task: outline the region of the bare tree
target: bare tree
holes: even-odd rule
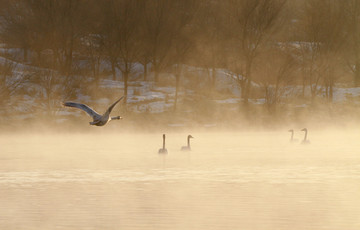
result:
[[[175,20],[173,26],[173,28],[175,35],[172,47],[172,54],[170,58],[170,63],[174,65],[175,76],[176,82],[175,96],[174,105],[174,111],[176,111],[178,99],[178,95],[180,86],[180,78],[182,74],[182,66],[185,62],[186,57],[192,47],[194,47],[193,41],[190,38],[194,31],[194,27],[190,24],[192,21],[194,15],[197,11],[197,5],[195,1],[189,0],[184,0],[182,1],[177,1],[177,8]]]
[[[195,24],[197,31],[198,29],[196,42],[200,53],[198,54],[200,58],[199,64],[207,70],[210,86],[211,91],[214,91],[216,86],[215,85],[217,77],[216,74],[216,69],[219,68],[221,62],[224,58],[225,54],[224,49],[224,45],[226,42],[227,37],[225,36],[226,24],[224,17],[225,13],[222,1],[211,1],[211,2],[204,0],[205,1],[200,1],[199,12],[196,18]]]
[[[153,40],[148,35],[149,31],[146,25],[147,25],[147,17],[140,17],[140,25],[138,28],[139,38],[138,36],[138,41],[137,45],[139,46],[139,51],[137,59],[139,63],[143,65],[144,70],[143,71],[143,80],[146,81],[148,80],[148,75],[149,69],[148,71],[148,66],[151,62],[152,50],[151,40]],[[143,4],[139,4],[138,14],[144,15],[147,10],[146,8],[146,4],[145,3]]]
[[[105,2],[108,4],[102,4],[101,7],[101,13],[102,17],[100,19],[101,23],[100,24],[100,32],[99,32],[101,48],[103,49],[106,56],[111,65],[111,70],[113,78],[113,80],[116,80],[116,65],[119,51],[118,51],[116,46],[115,45],[117,41],[117,33],[114,29],[116,26],[116,20],[114,20],[111,16],[113,12],[110,6],[110,2]]]
[[[80,82],[83,80],[79,77],[63,76],[57,72],[52,70],[35,70],[31,75],[31,81],[35,87],[40,86],[39,91],[38,97],[40,100],[37,107],[41,110],[46,111],[47,116],[54,116],[59,108],[59,106],[63,101],[67,100],[76,96],[76,92],[80,89]]]
[[[24,71],[22,72],[18,71],[18,66],[15,62],[9,61],[5,61],[0,64],[0,99],[1,97],[0,106],[0,113],[3,114],[0,119],[1,120],[5,120],[15,115],[16,115],[17,109],[23,105],[24,100],[22,100],[22,92],[24,92],[29,81],[29,75]],[[9,113],[12,116],[5,116]]]
[[[342,4],[346,5],[346,18],[345,16],[346,21],[345,26],[347,38],[346,41],[347,51],[345,58],[352,73],[353,73],[355,86],[360,86],[360,2],[357,0],[347,0]]]
[[[235,40],[237,40],[239,51],[244,58],[239,59],[245,62],[241,65],[237,66],[243,66],[242,73],[246,80],[246,83],[240,85],[245,86],[243,96],[244,103],[247,104],[251,92],[252,72],[254,62],[260,51],[260,47],[268,41],[272,34],[276,31],[280,16],[286,0],[247,0],[237,1],[229,0],[228,3],[229,10],[233,18],[233,23],[231,24],[235,27],[234,34]]]
[[[4,37],[15,42],[19,47],[24,49],[24,59],[26,59],[27,50],[30,49],[36,52],[38,56],[37,61],[37,65],[42,65],[43,61],[41,57],[41,52],[47,49],[51,50],[53,55],[52,67],[57,68],[66,74],[70,74],[73,56],[74,47],[80,31],[79,25],[80,11],[79,13],[80,4],[80,0],[66,0],[62,1],[54,0],[21,0],[12,2],[9,6],[10,11],[2,14],[4,19],[5,24],[3,28]]]
[[[167,60],[170,50],[172,46],[175,34],[173,28],[173,23],[175,23],[176,17],[174,17],[176,14],[176,5],[178,0],[174,1],[160,0],[148,0],[145,4],[144,18],[146,18],[144,26],[144,34],[147,38],[150,51],[150,61],[152,65],[152,69],[154,73],[156,83],[159,79],[159,74],[161,70],[165,68],[168,64]]]
[[[305,7],[304,32],[304,45],[308,46],[307,51],[307,58],[308,62],[306,68],[308,69],[307,73],[308,81],[311,90],[312,100],[316,97],[321,90],[318,86],[322,84],[326,89],[326,95],[330,101],[332,101],[333,95],[333,88],[337,78],[334,74],[334,68],[340,61],[340,54],[342,50],[344,39],[343,20],[345,16],[345,10],[343,2],[339,0],[328,0],[324,1],[316,0],[307,0]]]
[[[140,24],[139,16],[137,13],[139,8],[138,6],[139,2],[132,0],[123,0],[113,7],[121,12],[117,12],[118,18],[117,30],[118,34],[118,43],[115,44],[118,46],[119,54],[119,58],[117,66],[121,71],[123,76],[124,86],[124,93],[125,97],[124,101],[125,105],[127,101],[128,89],[128,83],[129,77],[133,69],[134,64],[139,52],[139,46],[137,45],[138,31],[136,30]]]
[[[16,70],[17,66],[16,62],[7,61],[1,64],[0,65],[0,96],[1,100],[2,108],[6,108],[7,107],[3,105],[7,102],[10,102],[11,97],[15,95],[20,87],[21,87],[26,83],[27,83],[29,79],[28,75],[24,74],[17,74]]]
[[[269,111],[275,113],[277,106],[286,96],[290,96],[294,88],[295,80],[295,76],[294,71],[296,70],[297,66],[296,60],[291,53],[292,49],[289,45],[285,44],[281,44],[280,47],[276,48],[269,49],[260,57],[260,61],[262,68],[260,68],[259,81],[264,89],[265,104],[266,104]]]
[[[139,54],[139,50],[138,39],[139,33],[137,29],[140,25],[139,15],[138,12],[140,8],[139,5],[139,1],[129,0],[113,0],[109,2],[106,17],[106,22],[110,22],[111,26],[107,32],[107,43],[112,45],[112,47],[108,46],[110,56],[112,57],[112,62],[115,62],[116,67],[121,71],[124,83],[124,91],[125,97],[124,102],[126,105],[128,92],[128,84],[129,78],[136,60]]]
[[[89,64],[93,78],[95,79],[95,83],[97,87],[99,87],[100,81],[100,72],[103,56],[104,56],[103,47],[100,40],[101,40],[100,36],[99,36],[95,34],[88,34],[82,38],[82,46],[81,51],[89,60]]]
[[[31,38],[27,17],[23,16],[26,10],[23,4],[14,4],[14,2],[8,1],[8,4],[3,7],[0,11],[1,17],[1,30],[0,34],[2,42],[3,42],[9,45],[23,49],[23,61],[28,62],[28,51],[31,45],[30,42],[30,36]],[[17,16],[22,14],[22,17]]]
[[[149,47],[147,44],[147,38],[145,37],[143,37],[139,39],[139,48],[140,50],[137,59],[139,62],[139,63],[143,65],[143,80],[146,81],[147,81],[148,73],[148,65],[150,62],[150,56],[151,58]]]

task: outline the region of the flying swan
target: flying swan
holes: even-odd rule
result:
[[[111,120],[119,120],[123,118],[119,116],[114,117],[110,117],[110,114],[115,105],[125,97],[123,95],[122,97],[112,104],[106,111],[103,115],[101,115],[91,108],[84,104],[72,102],[67,102],[63,103],[63,105],[69,107],[73,107],[78,108],[84,111],[93,118],[93,121],[88,123],[91,125],[99,126],[103,126],[109,122]]]

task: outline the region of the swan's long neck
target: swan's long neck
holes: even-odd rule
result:
[[[165,135],[163,135],[163,149],[165,149]]]
[[[307,137],[307,130],[303,130],[305,131],[304,141],[306,141]]]
[[[187,140],[187,146],[190,147],[190,137],[188,137]]]
[[[291,131],[291,142],[293,140],[294,132],[295,131]]]

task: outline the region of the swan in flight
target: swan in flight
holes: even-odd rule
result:
[[[300,130],[305,132],[305,135],[303,141],[300,143],[305,144],[310,144],[310,142],[311,141],[307,140],[307,135],[308,131],[307,128],[302,128],[304,129]]]
[[[190,142],[190,138],[195,138],[193,136],[189,135],[188,134],[187,141],[187,146],[183,146],[181,147],[181,151],[191,151]]]
[[[119,116],[114,117],[110,117],[110,114],[115,105],[125,97],[123,95],[122,97],[112,104],[106,111],[103,115],[101,115],[91,108],[84,104],[72,102],[67,102],[63,103],[63,105],[69,107],[73,107],[78,108],[84,111],[93,118],[93,121],[88,123],[90,123],[90,125],[103,126],[109,122],[111,120],[119,120],[123,118]]]
[[[291,137],[290,142],[296,142],[299,140],[297,139],[292,138],[294,137],[294,131],[295,130],[291,129],[287,131],[290,132],[291,132]]]
[[[165,147],[165,134],[163,134],[163,147],[159,149],[158,153],[161,154],[167,154],[168,152],[166,148]]]

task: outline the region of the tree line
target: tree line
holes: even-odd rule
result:
[[[242,101],[246,106],[255,93],[252,86],[254,82],[261,86],[261,93],[270,109],[274,107],[293,89],[300,86],[300,92],[305,98],[306,90],[310,90],[310,101],[322,96],[331,102],[333,98],[335,84],[343,81],[356,86],[360,86],[360,1],[356,0],[173,0],[108,0],[104,1],[88,0],[1,0],[0,40],[9,47],[21,49],[22,55],[17,61],[52,70],[62,77],[62,83],[76,87],[75,77],[82,74],[91,77],[97,83],[104,77],[102,63],[108,63],[108,74],[117,80],[119,71],[124,84],[124,93],[127,95],[129,81],[134,70],[134,63],[143,65],[143,80],[161,81],[162,72],[172,72],[176,80],[175,108],[184,65],[195,66],[208,70],[210,82],[209,89],[215,89],[216,69],[226,69],[234,73],[241,95]],[[55,73],[51,71],[42,77],[50,81]],[[81,66],[82,62],[86,62],[86,67]],[[150,71],[154,77],[149,79]]]

